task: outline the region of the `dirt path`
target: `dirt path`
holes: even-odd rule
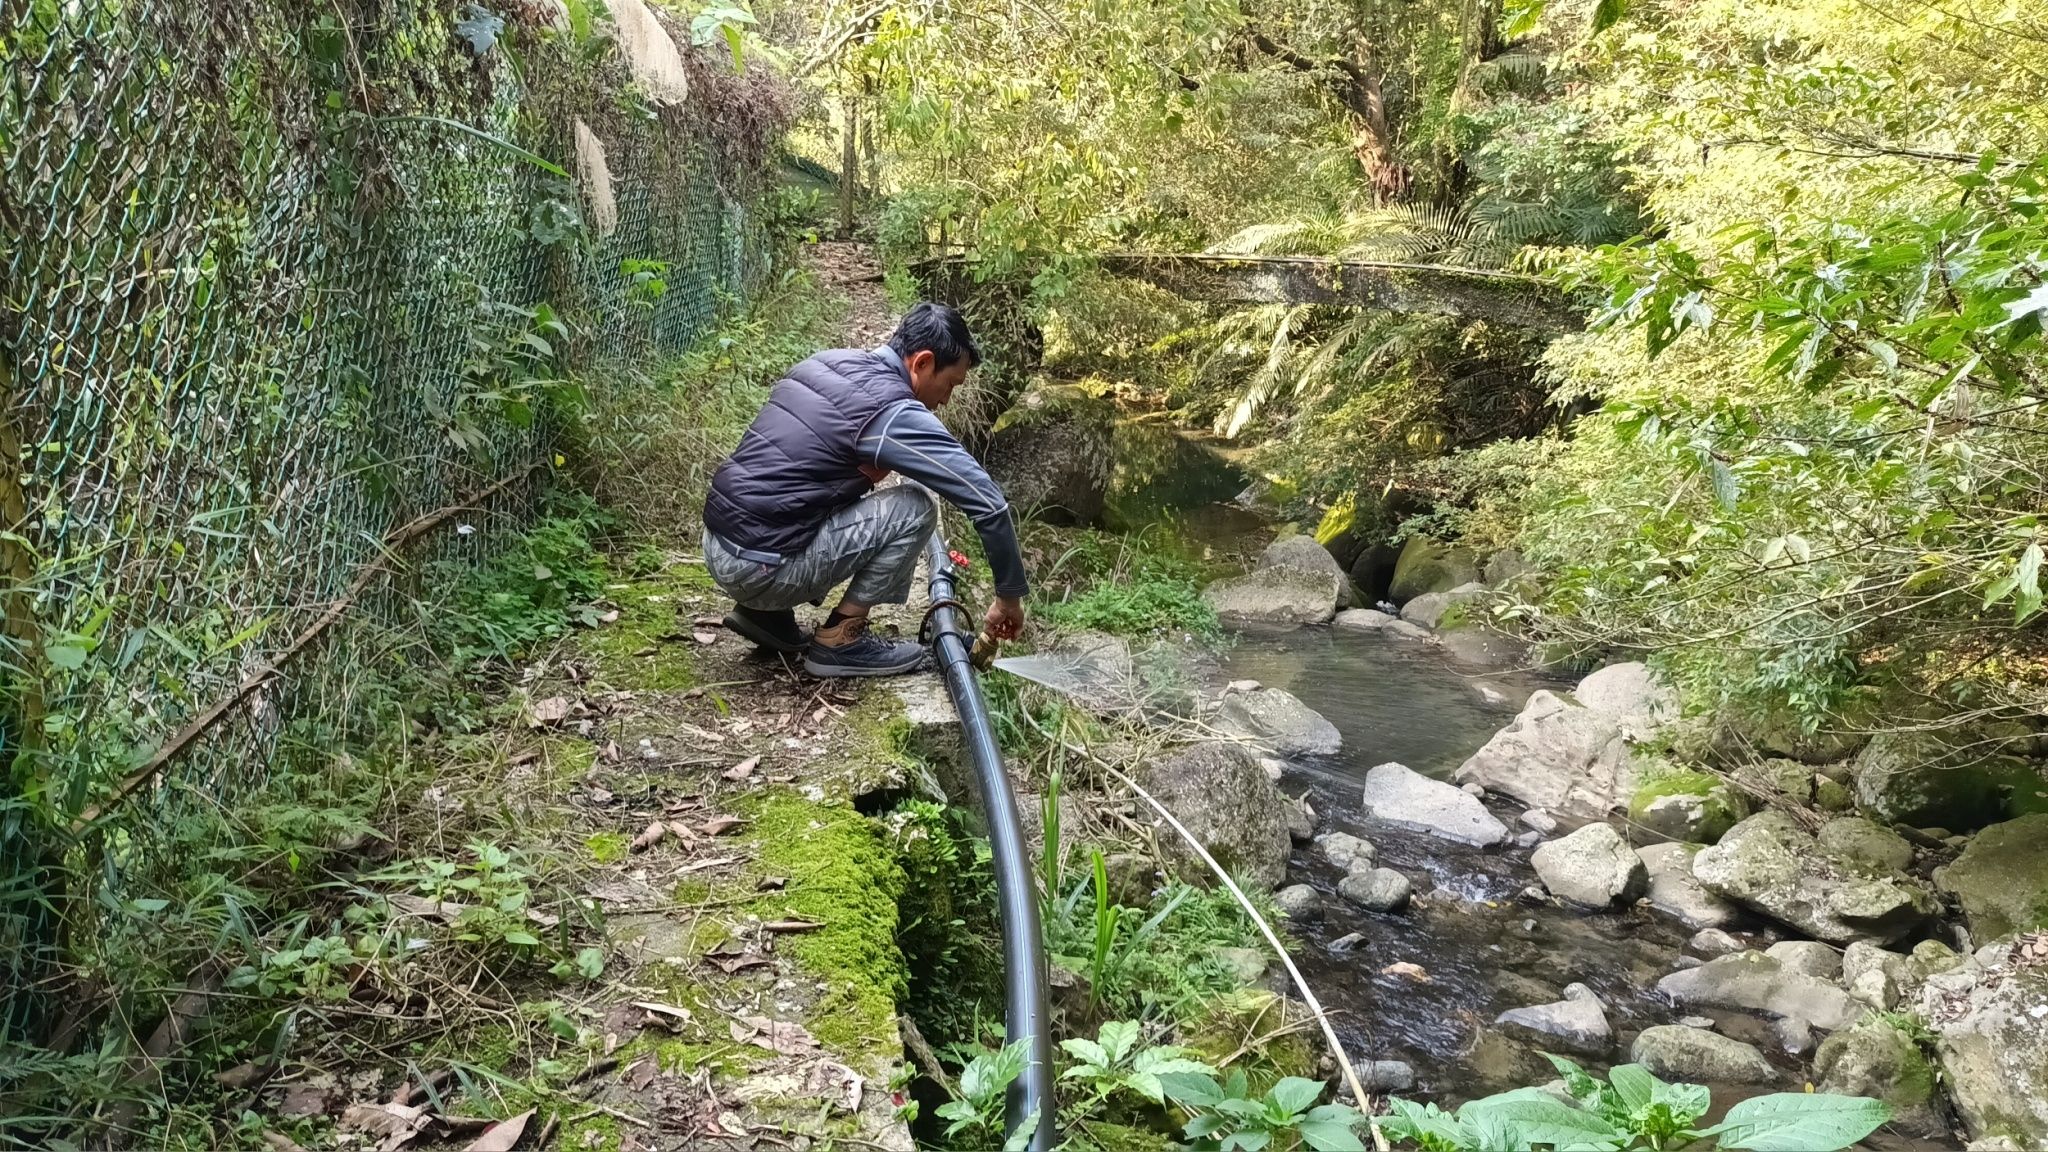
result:
[[[856,685],[819,681],[725,632],[718,618],[728,607],[695,555],[675,552],[607,588],[597,622],[523,669],[517,689],[485,711],[492,723],[455,741],[434,785],[398,819],[400,852],[470,860],[481,842],[506,846],[527,876],[515,907],[528,908],[537,948],[459,947],[434,964],[431,1025],[350,1022],[299,1045],[283,1072],[250,1099],[290,1152],[292,1134],[321,1146],[364,1149],[467,1149],[488,1117],[524,1129],[519,1146],[580,1152],[913,1147],[898,1113],[905,1055],[896,1012],[908,978],[895,938],[902,877],[888,822],[857,811],[859,800],[905,787],[903,691],[928,700],[936,681]],[[819,279],[848,298],[844,344],[879,344],[892,324],[877,265],[863,246],[824,243],[812,254]],[[448,905],[399,894],[388,898],[394,934],[427,938],[461,922]],[[877,617],[881,627],[914,636],[921,604]],[[926,723],[950,724],[950,710],[926,708]]]

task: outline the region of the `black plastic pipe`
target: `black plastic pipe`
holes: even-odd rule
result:
[[[957,578],[944,542],[935,531],[928,546],[932,647],[960,721],[989,830],[994,877],[998,894],[1006,984],[1006,1041],[1026,1041],[1028,1066],[1010,1086],[1006,1100],[1006,1127],[1011,1136],[1028,1121],[1036,1126],[1026,1146],[1031,1152],[1046,1152],[1056,1143],[1047,985],[1037,893],[1018,808],[970,658],[972,638],[961,612],[952,606]]]

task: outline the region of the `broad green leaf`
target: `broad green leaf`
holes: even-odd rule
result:
[[[1098,1034],[1099,1045],[1109,1058],[1104,1063],[1109,1066],[1122,1062],[1140,1040],[1142,1029],[1136,1021],[1109,1021],[1102,1025]]]
[[[1298,1077],[1287,1077],[1276,1083],[1266,1096],[1284,1115],[1294,1115],[1304,1112],[1320,1098],[1327,1086],[1322,1082]]]
[[[1632,1111],[1638,1111],[1653,1101],[1657,1080],[1648,1070],[1640,1065],[1626,1064],[1611,1068],[1607,1079],[1623,1103]]]
[[[1211,1076],[1191,1073],[1172,1073],[1159,1076],[1162,1088],[1168,1098],[1177,1103],[1193,1108],[1211,1108],[1224,1097],[1216,1082]]]
[[[1591,30],[1595,33],[1604,31],[1620,21],[1626,14],[1627,7],[1625,0],[1598,0],[1592,17]]]
[[[503,933],[503,939],[507,942],[512,944],[532,947],[540,944],[539,940],[531,934],[522,930],[513,930]]]
[[[1717,1137],[1720,1149],[1760,1152],[1837,1152],[1863,1139],[1892,1117],[1888,1105],[1875,1099],[1827,1094],[1779,1093],[1746,1099],[1732,1107],[1721,1123],[1701,1133]]]
[[[1329,1122],[1312,1120],[1303,1122],[1298,1128],[1303,1142],[1310,1148],[1322,1152],[1363,1152],[1364,1146],[1349,1125]]]
[[[83,646],[72,644],[55,644],[45,646],[44,651],[45,658],[54,667],[66,670],[75,670],[83,666],[89,653],[89,649]]]
[[[1230,1152],[1234,1149],[1244,1152],[1259,1152],[1269,1146],[1271,1139],[1270,1133],[1259,1131],[1234,1133],[1224,1138],[1220,1145],[1224,1152]]]
[[[1627,1135],[1603,1117],[1585,1109],[1568,1104],[1539,1089],[1526,1088],[1470,1102],[1458,1111],[1459,1121],[1476,1130],[1481,1117],[1512,1125],[1520,1139],[1534,1144],[1575,1145],[1603,1148],[1622,1148],[1627,1142]]]
[[[1391,1097],[1388,1102],[1392,1115],[1379,1121],[1381,1129],[1394,1137],[1416,1143],[1434,1142],[1462,1149],[1471,1145],[1471,1135],[1468,1129],[1453,1116],[1438,1109],[1434,1104],[1419,1103]]]
[[[1113,1062],[1102,1046],[1095,1041],[1084,1038],[1072,1038],[1061,1041],[1061,1048],[1085,1064],[1107,1069]]]

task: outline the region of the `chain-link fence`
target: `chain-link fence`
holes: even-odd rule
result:
[[[413,555],[460,556],[479,539],[452,529],[524,518],[550,461],[549,400],[558,381],[594,360],[678,349],[707,327],[758,251],[744,208],[674,85],[653,100],[630,37],[582,2],[298,4],[279,0],[0,0],[0,503],[8,785],[0,801],[0,949],[7,1039],[45,1043],[123,984],[109,941],[132,919],[169,915],[149,887],[181,819],[233,806],[304,746],[331,739],[355,680],[379,658],[360,622],[396,611],[400,601],[359,578],[407,524],[486,492],[490,498],[418,537]],[[226,700],[233,704],[158,770],[150,758]],[[293,647],[345,600],[339,625]]]

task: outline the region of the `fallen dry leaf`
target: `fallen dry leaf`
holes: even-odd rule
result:
[[[609,790],[600,786],[591,786],[586,793],[586,797],[593,804],[603,805],[611,803],[615,798],[615,794]]]
[[[448,921],[452,921],[461,915],[469,906],[458,902],[446,901],[438,902],[416,895],[400,893],[388,895],[386,901],[389,907],[400,914]]]
[[[761,757],[751,755],[723,773],[724,778],[731,781],[742,781],[748,779],[759,765]]]
[[[706,629],[698,629],[693,632],[692,637],[699,645],[709,646],[715,644],[718,638],[718,634]]]
[[[671,800],[665,803],[664,811],[671,814],[694,809],[700,807],[700,802],[697,797],[692,796]]]
[[[648,645],[634,651],[631,655],[638,657],[648,657],[656,655],[659,650],[657,646],[652,645]]]
[[[350,1104],[343,1112],[340,1125],[344,1130],[357,1131],[385,1138],[381,1147],[384,1152],[395,1152],[418,1135],[428,1125],[428,1113],[425,1107],[387,1103],[367,1104]]]
[[[545,929],[552,929],[560,923],[560,915],[550,913],[535,909],[528,909],[526,913],[528,919],[535,924]]]
[[[465,1152],[511,1152],[524,1133],[527,1124],[536,1113],[530,1110],[498,1123],[486,1130],[474,1141],[467,1146]]]
[[[563,696],[554,696],[530,703],[528,710],[528,727],[537,729],[560,723],[569,716],[571,707],[569,699]]]
[[[1431,981],[1431,977],[1423,967],[1409,962],[1396,962],[1383,967],[1380,974],[1403,977],[1426,983]]]
[[[720,628],[724,626],[723,617],[708,614],[697,616],[692,623],[697,626],[709,628]]]
[[[635,1092],[645,1091],[659,1073],[658,1063],[653,1058],[643,1058],[631,1065],[625,1070],[624,1077],[627,1084]]]
[[[681,821],[668,821],[667,825],[669,832],[679,841],[686,843],[699,839],[697,834]]]
[[[709,820],[701,827],[704,835],[716,837],[745,823],[743,818],[728,815],[715,817]]]
[[[287,1088],[276,1112],[281,1118],[292,1119],[324,1115],[332,1108],[337,1090],[330,1086],[304,1084],[294,1084]]]
[[[215,1074],[214,1078],[217,1083],[231,1090],[243,1090],[258,1085],[269,1078],[276,1068],[274,1062],[266,1061],[244,1063]]]
[[[541,753],[537,750],[528,750],[512,757],[508,762],[508,767],[516,767],[531,763],[539,759]]]
[[[646,1001],[634,1001],[633,1006],[647,1012],[651,1020],[657,1020],[673,1030],[690,1021],[694,1016],[688,1009],[658,1002]]]
[[[620,759],[621,751],[616,741],[608,741],[599,748],[598,756],[608,762],[615,762]]]
[[[761,892],[783,890],[788,882],[788,877],[772,876],[766,876],[757,881],[756,890]]]
[[[617,622],[621,617],[621,612],[617,609],[613,609],[600,614],[597,619],[600,624],[608,625]]]
[[[739,1138],[747,1138],[750,1134],[749,1130],[746,1125],[736,1114],[730,1112],[720,1113],[717,1120],[718,1126],[726,1134]]]
[[[800,933],[818,930],[825,926],[821,923],[794,919],[786,919],[766,922],[762,925],[763,930],[772,933]]]
[[[805,1094],[828,1099],[836,1109],[849,1113],[858,1113],[864,1086],[864,1078],[847,1066],[828,1060],[820,1060],[809,1066],[805,1078]]]
[[[818,1042],[801,1024],[777,1021],[761,1016],[741,1016],[730,1023],[730,1033],[735,1041],[746,1043],[785,1055],[806,1055],[818,1049]]]
[[[666,833],[665,825],[659,821],[652,821],[630,843],[630,851],[637,853],[645,851],[658,843]]]
[[[706,690],[701,687],[693,687],[683,694],[683,699],[692,699],[699,698],[705,695]]]
[[[753,968],[770,966],[772,962],[768,957],[751,953],[727,958],[714,958],[713,963],[725,973],[729,975]]]

